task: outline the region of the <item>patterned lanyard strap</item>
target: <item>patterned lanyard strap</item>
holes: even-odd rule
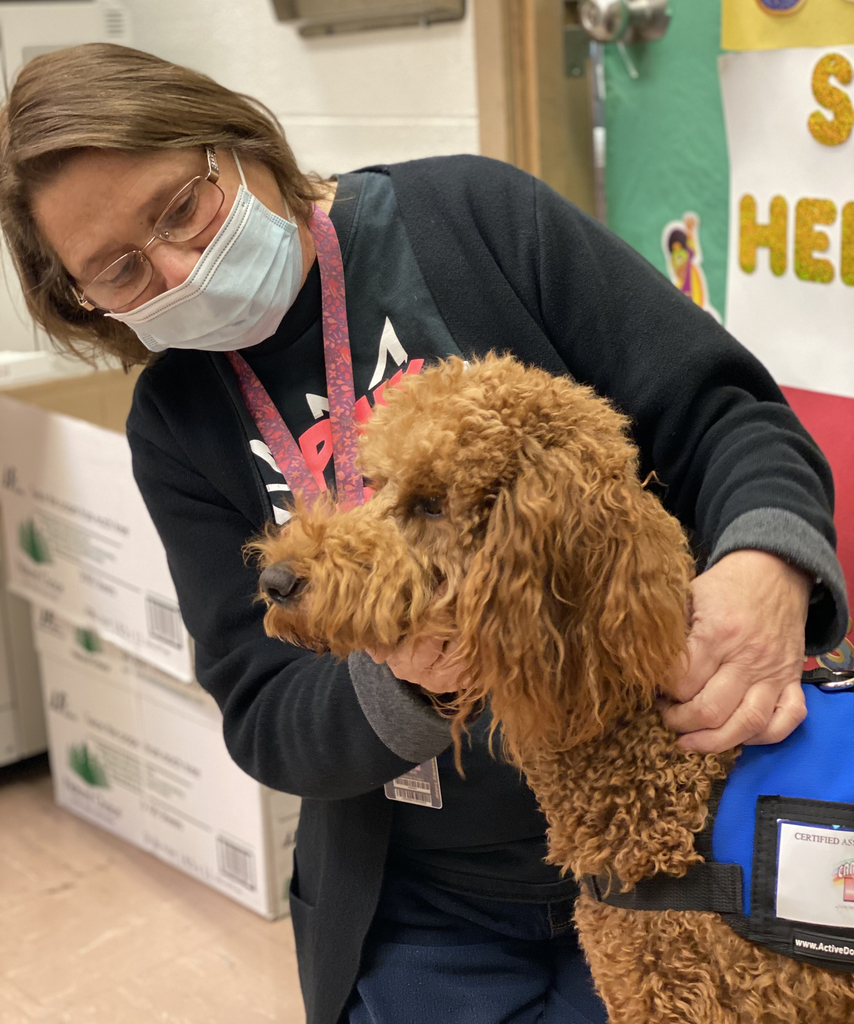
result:
[[[355,416],[355,397],[345,298],[343,262],[335,228],[327,215],[315,204],[309,226],[316,248],[321,278],[323,340],[337,500],[344,508],[363,503],[365,499],[363,481],[356,468],[358,434]],[[236,375],[241,395],[276,463],[293,492],[310,501],[319,496],[321,490],[290,431],[255,373],[238,351],[226,353]]]

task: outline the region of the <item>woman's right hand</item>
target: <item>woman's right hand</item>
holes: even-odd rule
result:
[[[386,663],[392,672],[398,679],[417,685],[430,692],[440,694],[457,692],[461,687],[462,665],[453,662],[452,657],[454,645],[433,637],[418,637],[408,639],[396,647],[368,649],[368,653],[376,663]]]

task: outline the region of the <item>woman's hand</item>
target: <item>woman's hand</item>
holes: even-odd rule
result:
[[[385,662],[398,679],[417,685],[433,693],[451,693],[459,690],[463,666],[449,662],[455,646],[432,637],[418,637],[406,641],[397,647],[368,649],[368,653],[377,664]]]
[[[663,711],[664,722],[683,735],[679,741],[682,748],[704,752],[720,752],[742,744],[778,743],[789,735],[807,715],[801,680],[804,652],[804,629],[813,582],[808,575],[777,557],[760,551],[746,550],[730,553],[694,581],[687,670],[668,692],[677,702]]]

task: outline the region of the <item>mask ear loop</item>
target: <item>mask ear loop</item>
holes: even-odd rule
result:
[[[232,155],[234,159],[237,166],[243,187],[249,192],[248,188],[240,160],[238,155],[236,151],[232,151]]]
[[[246,191],[251,193],[248,188],[240,160],[236,151],[232,151],[232,154],[238,169],[242,184]],[[285,207],[286,215],[284,219],[292,223],[296,222],[291,216],[287,202],[283,198],[283,202]]]

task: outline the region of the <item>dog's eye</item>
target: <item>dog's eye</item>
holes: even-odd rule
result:
[[[413,502],[412,508],[414,513],[431,518],[438,518],[443,516],[442,500],[437,496],[419,496]]]

